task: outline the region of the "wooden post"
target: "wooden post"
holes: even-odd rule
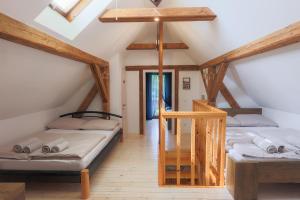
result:
[[[191,185],[195,185],[195,168],[196,154],[195,149],[196,151],[195,143],[195,139],[196,135],[195,128],[196,122],[195,124],[195,119],[192,119],[191,130]]]
[[[177,69],[175,69],[175,109],[173,110],[178,111],[179,109],[179,70]],[[174,133],[176,136],[177,132],[177,123],[178,123],[176,119],[175,121],[175,129]]]
[[[176,171],[177,185],[180,185],[181,183],[181,121],[178,117],[178,119],[175,119],[177,123],[176,124],[177,135],[176,138],[176,156],[177,160],[176,167]]]
[[[159,22],[159,108],[161,108],[163,104],[162,100],[163,82],[163,35],[164,31],[163,26],[164,26],[163,22]]]
[[[107,68],[101,68],[101,72],[103,75],[104,86],[105,86],[107,94],[107,98],[106,101],[103,101],[103,111],[108,112],[110,112],[110,72],[109,67]]]
[[[81,172],[81,198],[84,199],[88,199],[90,195],[90,189],[89,174],[89,170],[87,169],[83,169]]]
[[[223,82],[220,88],[220,91],[223,96],[225,99],[229,104],[232,108],[236,109],[240,109],[240,106],[234,98],[228,89],[225,85]]]
[[[209,103],[213,106],[215,106],[217,96],[222,84],[223,84],[223,80],[227,71],[229,64],[230,63],[222,63],[220,66],[213,83],[212,87],[210,88],[209,97]]]
[[[91,103],[92,103],[93,100],[97,94],[98,93],[97,84],[94,84],[93,86],[87,95],[82,102],[77,110],[78,111],[86,111]]]
[[[143,93],[144,95],[143,88],[144,90],[144,85],[143,70],[139,70],[139,112],[140,110],[139,115],[139,123],[140,135],[144,135],[144,98]]]
[[[165,183],[165,141],[164,134],[165,136],[164,130],[164,126],[163,122],[164,118],[162,116],[162,101],[163,73],[163,22],[160,21],[158,25],[158,30],[159,46],[158,51],[159,49],[159,60],[158,58],[159,64],[159,165],[159,175],[158,177],[159,181],[159,185],[164,185]]]

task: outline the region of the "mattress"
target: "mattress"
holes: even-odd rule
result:
[[[263,130],[276,130],[279,128],[275,127],[227,127],[226,130],[226,141],[233,135],[235,135],[239,133],[250,132],[255,132]],[[226,144],[225,148],[228,153],[232,148],[232,147]]]
[[[296,161],[300,162],[299,159],[295,159],[279,158],[281,159],[275,158],[259,158],[247,157],[243,156],[239,153],[233,149],[226,145],[226,149],[228,152],[228,156],[232,159],[238,162],[281,162],[292,161]],[[228,137],[228,135],[240,132],[253,132],[267,130],[271,131],[274,130],[274,132],[278,132],[281,128],[271,127],[228,127],[226,131],[226,137]]]
[[[95,130],[70,130],[50,129],[44,132],[49,134],[54,133],[82,133],[87,134],[91,133],[96,134],[101,134],[107,137],[100,142],[97,146],[82,159],[80,160],[18,160],[0,159],[0,170],[25,170],[58,171],[79,171],[87,167],[96,157],[106,146],[117,133],[120,129],[120,127],[116,127],[113,131]]]

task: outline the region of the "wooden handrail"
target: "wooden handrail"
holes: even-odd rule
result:
[[[193,186],[197,185],[206,186],[224,186],[224,174],[225,152],[225,137],[226,119],[227,113],[221,110],[208,105],[206,101],[193,101],[193,112],[168,112],[162,107],[160,110],[161,113],[160,118],[160,132],[159,155],[159,177],[160,183],[165,183],[169,176],[168,175],[166,165],[166,156],[176,155],[174,166],[176,167],[176,185],[181,185],[181,179],[187,176],[181,174],[182,159],[181,146],[181,139],[182,135],[181,124],[181,119],[188,119],[192,120],[191,127],[190,162],[190,185]],[[177,133],[176,140],[176,147],[174,152],[170,154],[170,152],[166,153],[166,149],[165,128],[164,124],[167,119],[176,119],[176,126]],[[174,178],[174,172],[172,176]]]

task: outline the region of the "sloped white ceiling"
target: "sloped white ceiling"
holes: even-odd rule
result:
[[[213,58],[254,40],[260,38],[295,22],[300,20],[300,14],[299,10],[300,4],[300,0],[254,0],[248,1],[232,0],[164,0],[161,6],[165,7],[180,6],[206,6],[211,8],[218,16],[214,22],[193,22],[171,23],[170,28],[177,34],[190,46],[190,55],[200,64]],[[299,73],[299,61],[300,45],[297,44],[292,46],[239,61],[231,64],[231,70],[234,75],[226,78],[231,79],[253,99],[258,105],[284,111],[296,113],[300,113],[300,104],[299,106],[300,95],[298,86],[300,82],[297,76]]]
[[[84,64],[66,59],[0,39],[0,58],[1,62],[0,71],[0,93],[1,97],[0,106],[0,120],[25,114],[37,112],[57,107],[63,105],[83,84],[92,79],[88,67]],[[92,54],[107,60],[118,52],[123,51],[144,26],[144,24],[104,24],[99,22],[96,17],[75,40],[71,41],[34,22],[34,20],[39,14],[50,2],[50,0],[28,0],[24,1],[14,0],[0,2],[0,12],[47,33],[68,43]],[[153,6],[149,1],[123,0],[118,2],[120,7],[136,7]],[[110,7],[115,5],[111,2]]]
[[[28,0],[24,1],[14,0],[8,1],[1,1],[0,6],[0,11],[7,15],[12,17],[26,24],[39,29],[49,34],[66,42],[92,54],[97,56],[108,60],[112,56],[117,52],[123,50],[130,41],[133,40],[138,33],[143,27],[143,23],[128,23],[120,24],[100,23],[97,17],[72,41],[67,39],[60,35],[35,22],[34,20],[49,4],[52,0]],[[118,7],[122,8],[131,7],[145,7],[154,6],[147,0],[118,0]],[[115,1],[111,0],[111,2],[107,8],[111,8],[115,6]],[[99,9],[99,16],[101,12]]]
[[[0,94],[1,98],[0,103],[0,120],[17,116],[29,113],[32,113],[57,107],[61,105],[84,83],[90,78],[90,75],[88,69],[85,64],[80,63],[56,56],[37,50],[0,39],[0,58],[1,62],[0,69]]]

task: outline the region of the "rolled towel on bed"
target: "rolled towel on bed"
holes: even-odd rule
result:
[[[253,140],[253,143],[260,148],[268,153],[272,154],[273,153],[277,153],[278,151],[278,150],[277,146],[273,143],[272,142],[271,140],[264,138],[260,136],[256,136]]]
[[[51,153],[51,151],[52,147],[60,143],[63,143],[65,140],[63,138],[59,138],[57,139],[52,141],[45,144],[43,144],[42,148],[42,152],[45,153]]]
[[[14,145],[13,147],[13,151],[17,153],[22,153],[26,152],[24,150],[24,148],[27,146],[31,144],[37,143],[40,140],[37,138],[31,138],[27,139],[25,141],[21,141],[20,143]],[[30,145],[29,149],[31,147]]]
[[[36,138],[34,138],[31,143],[27,144],[23,149],[23,152],[26,153],[31,153],[36,150],[41,148],[42,146],[42,141]]]
[[[65,142],[59,143],[55,145],[51,148],[51,153],[58,153],[63,151],[69,147],[69,143],[67,141],[63,141]]]

